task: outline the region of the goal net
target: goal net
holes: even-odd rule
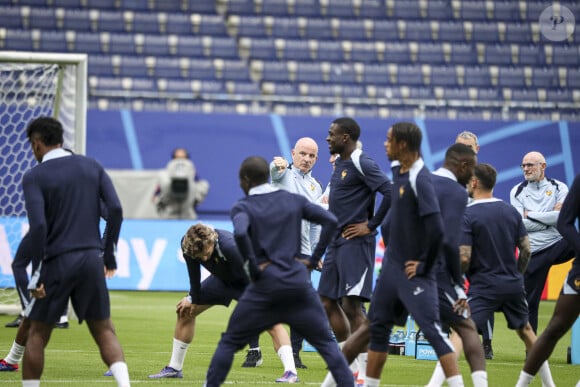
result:
[[[26,135],[26,127],[31,120],[40,116],[51,116],[62,122],[64,129],[64,147],[80,154],[85,154],[87,79],[87,54],[67,54],[14,52],[0,51],[0,313],[9,314],[18,314],[21,308],[19,299],[15,286],[11,265],[22,236],[27,232],[28,227],[21,185],[23,174],[37,164],[30,149]]]

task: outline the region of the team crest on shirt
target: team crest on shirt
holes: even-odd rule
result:
[[[311,183],[310,189],[312,190],[310,191],[315,191],[315,185]]]
[[[574,281],[574,286],[576,289],[580,289],[580,278],[575,278]]]
[[[403,186],[400,186],[399,190],[399,194],[401,198],[404,194],[405,190]]]
[[[553,192],[551,190],[547,190],[546,193],[547,196],[551,196]]]
[[[347,175],[347,171],[345,170],[343,170],[341,174],[341,180],[344,180],[345,179]]]

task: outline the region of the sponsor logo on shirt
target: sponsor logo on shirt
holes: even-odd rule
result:
[[[413,295],[416,296],[424,292],[424,289],[418,286],[417,286],[413,292]]]

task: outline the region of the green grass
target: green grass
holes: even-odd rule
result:
[[[113,319],[119,337],[124,349],[133,385],[202,385],[209,362],[222,332],[225,328],[232,308],[214,307],[198,318],[195,338],[186,358],[183,379],[149,380],[146,375],[158,372],[170,359],[175,318],[175,305],[183,294],[172,292],[123,292],[115,291],[111,293]],[[46,351],[45,369],[42,379],[42,385],[65,386],[86,386],[115,385],[114,379],[101,376],[106,369],[85,324],[79,325],[73,322],[68,330],[55,330]],[[497,313],[494,343],[495,360],[488,361],[489,386],[514,386],[523,364],[525,354],[523,345],[514,332],[507,329],[503,315]],[[272,348],[271,339],[265,333],[260,340],[265,363],[257,369],[241,368],[246,351],[238,352],[226,383],[242,386],[256,385],[275,386],[274,380],[282,374],[281,363]],[[409,357],[390,356],[382,376],[382,386],[422,386],[427,383],[435,362],[415,360]],[[567,364],[567,348],[570,344],[570,331],[558,344],[550,360],[553,375],[558,386],[574,386],[580,378],[580,366]],[[301,385],[320,385],[326,373],[325,364],[317,353],[302,353],[302,358],[308,369],[299,371]],[[12,343],[16,330],[2,327],[14,316],[0,316],[0,357],[5,357]],[[12,373],[4,372],[0,374],[0,386],[21,386],[21,372]],[[540,312],[540,330],[546,325],[553,311],[554,302],[542,302]],[[471,386],[469,367],[462,357],[460,364],[466,386]],[[537,377],[532,386],[542,386]]]

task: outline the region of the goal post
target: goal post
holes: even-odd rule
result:
[[[26,127],[32,119],[42,116],[50,116],[56,118],[64,125],[64,147],[84,155],[86,144],[87,84],[87,55],[33,52],[0,51],[0,313],[18,313],[20,306],[12,272],[11,264],[22,236],[27,232],[28,227],[21,184],[24,173],[37,164],[30,149],[26,135]]]

